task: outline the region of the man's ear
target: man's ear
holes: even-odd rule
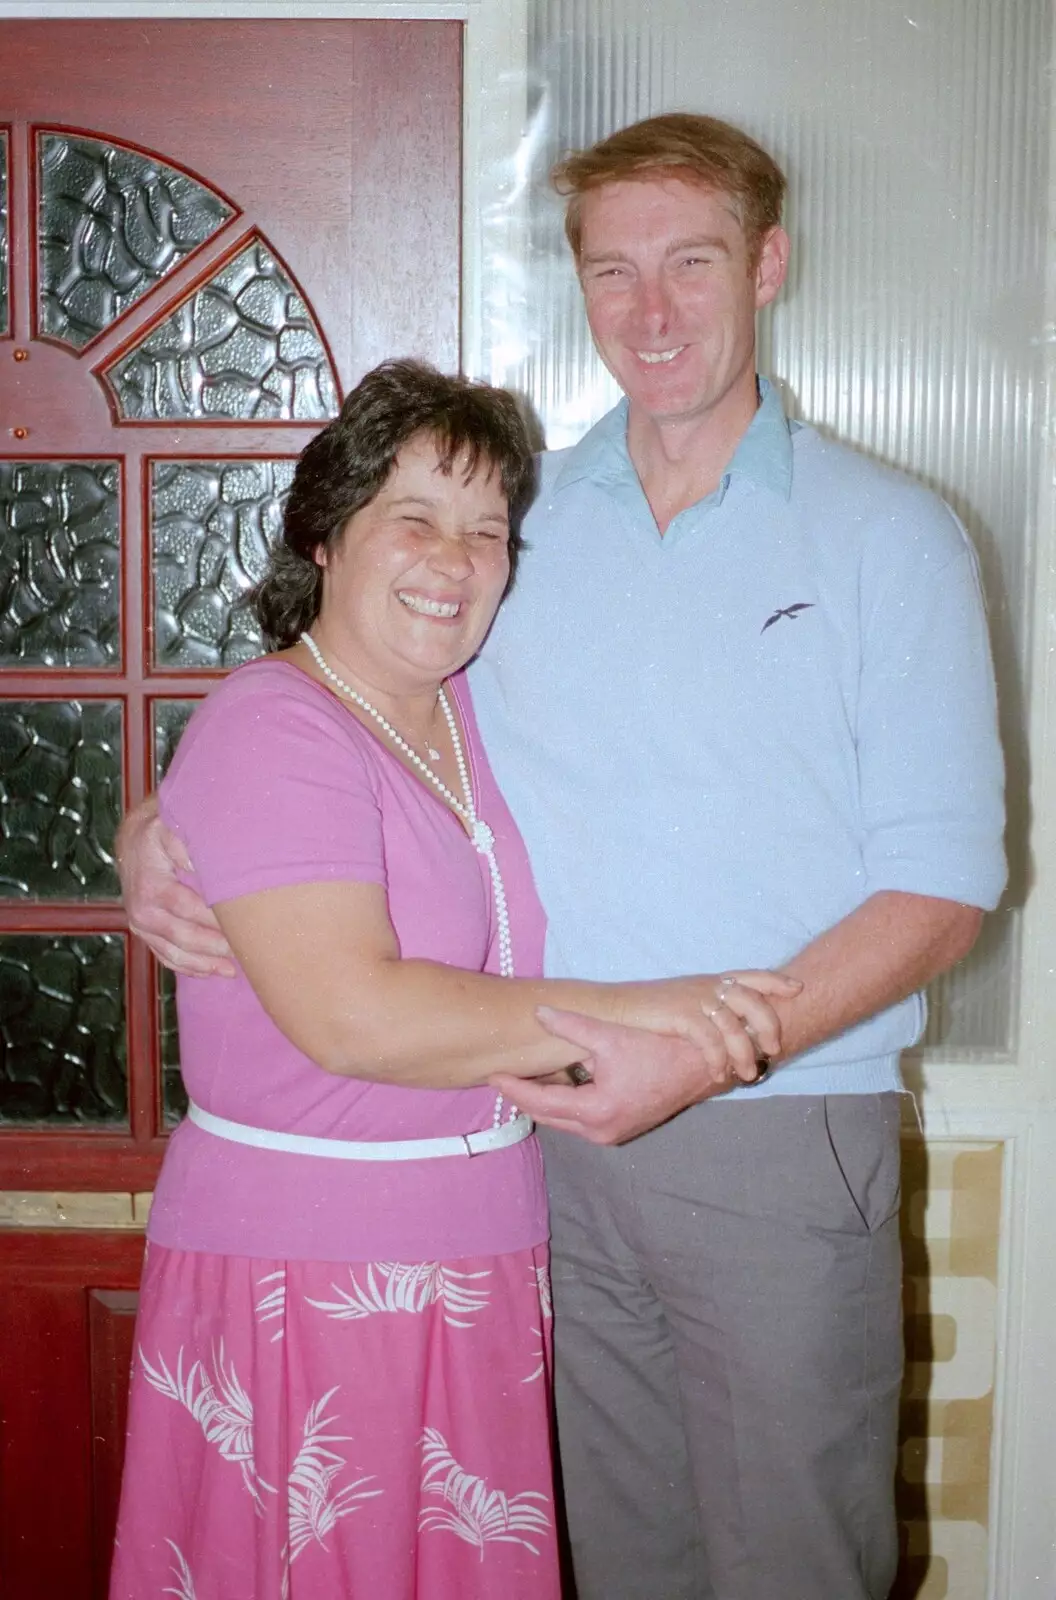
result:
[[[756,308],[760,309],[770,303],[777,295],[786,277],[790,250],[790,239],[781,226],[773,226],[764,237],[759,248],[755,272],[756,294]]]

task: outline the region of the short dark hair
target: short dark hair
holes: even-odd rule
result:
[[[571,152],[552,169],[551,180],[559,193],[569,198],[564,228],[577,263],[581,253],[581,196],[615,181],[654,181],[664,177],[681,178],[728,196],[735,203],[751,254],[755,257],[768,230],[780,223],[786,179],[774,159],[755,141],[733,125],[712,117],[675,111],[651,117],[617,131],[588,148]]]
[[[536,469],[527,429],[516,401],[507,391],[462,377],[445,375],[421,361],[389,360],[370,371],[348,395],[337,418],[312,439],[299,457],[285,511],[282,538],[272,551],[264,577],[249,596],[270,651],[291,646],[315,621],[320,610],[323,575],[315,554],[336,547],[350,518],[373,500],[389,478],[401,448],[422,434],[436,442],[440,469],[449,474],[463,458],[468,477],[483,463],[498,471],[507,502],[510,526],[511,583],[521,545],[521,524],[535,494]]]

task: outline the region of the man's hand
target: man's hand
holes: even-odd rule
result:
[[[538,1019],[549,1031],[582,1047],[584,1064],[591,1074],[591,1081],[575,1088],[499,1074],[488,1081],[508,1099],[543,1125],[575,1134],[596,1144],[613,1145],[628,1141],[666,1121],[689,1106],[726,1091],[741,1081],[729,1062],[725,1043],[717,1032],[714,1046],[702,1048],[682,1038],[603,1022],[575,1013],[539,1008]]]
[[[194,891],[178,882],[178,870],[190,870],[191,864],[183,845],[160,821],[155,800],[151,797],[126,816],[118,836],[117,855],[123,898],[132,931],[142,938],[164,966],[187,976],[234,976],[237,970],[227,943],[211,910]]]

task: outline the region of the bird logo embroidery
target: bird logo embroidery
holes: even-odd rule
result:
[[[772,613],[764,623],[760,633],[762,633],[783,617],[795,620],[800,613],[813,607],[814,603],[810,602],[800,602],[784,608],[779,608]]]

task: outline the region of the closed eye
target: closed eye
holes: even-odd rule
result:
[[[594,281],[605,278],[625,277],[626,269],[618,264],[609,264],[607,265],[600,265],[588,268],[586,275],[589,281]]]

